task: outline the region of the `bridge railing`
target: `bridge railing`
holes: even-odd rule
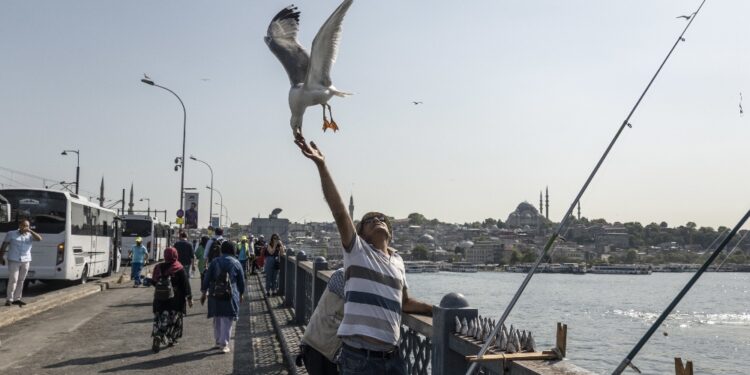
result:
[[[408,374],[413,375],[433,374],[437,375],[462,374],[468,370],[470,364],[465,357],[479,353],[481,342],[456,333],[455,319],[470,321],[479,317],[478,310],[470,307],[465,298],[458,293],[451,293],[443,297],[439,305],[433,306],[433,316],[402,314],[401,339],[399,349],[402,356],[406,361]],[[290,251],[287,255],[281,257],[279,280],[279,293],[283,295],[283,306],[293,309],[295,324],[303,325],[307,324],[325,289],[333,271],[328,269],[328,263],[322,256],[310,261],[302,250],[296,254]],[[591,373],[564,361],[531,361],[519,362],[511,361],[503,362],[497,361],[480,367],[480,373],[501,375],[532,374],[589,374]]]

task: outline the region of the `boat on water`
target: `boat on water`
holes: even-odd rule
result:
[[[585,264],[571,263],[556,263],[550,264],[546,263],[539,265],[536,272],[539,273],[553,273],[576,274],[587,274],[587,269]],[[511,266],[505,266],[505,272],[524,273],[528,273],[533,266],[531,263],[526,263],[522,264],[518,264]]]
[[[651,265],[625,264],[616,264],[614,265],[596,265],[591,267],[587,272],[594,274],[610,274],[633,275],[651,275],[653,270]]]
[[[405,269],[406,273],[422,273],[423,269],[422,265],[414,263],[409,262],[405,262]]]
[[[446,270],[450,272],[469,273],[474,273],[478,272],[478,270],[477,266],[471,263],[465,262],[455,262]]]

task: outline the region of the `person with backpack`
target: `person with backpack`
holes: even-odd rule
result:
[[[255,270],[260,270],[263,268],[264,264],[263,250],[266,245],[265,238],[264,240],[264,235],[260,235],[253,245],[255,259],[252,265],[251,274],[256,274]]]
[[[213,237],[207,242],[206,246],[206,250],[205,257],[207,261],[206,264],[207,268],[209,266],[212,260],[221,256],[221,245],[225,240],[223,236],[223,228],[217,228]]]
[[[280,256],[285,255],[285,248],[280,239],[278,234],[274,233],[272,235],[269,243],[264,250],[264,255],[265,259],[264,270],[266,278],[266,297],[278,294],[278,275],[280,267]]]
[[[233,321],[237,320],[245,289],[245,280],[242,268],[238,260],[234,256],[237,247],[232,242],[224,241],[221,245],[221,256],[213,260],[209,265],[204,277],[201,287],[201,305],[208,301],[208,318],[213,318],[214,334],[216,347],[224,353],[230,353],[229,343],[231,335]]]
[[[153,284],[155,289],[152,307],[154,315],[154,327],[151,333],[154,339],[152,349],[158,353],[161,344],[174,345],[182,335],[183,330],[182,319],[186,311],[186,305],[192,308],[193,302],[188,272],[178,260],[178,251],[173,247],[165,249],[164,262],[158,264],[154,267],[152,276]]]

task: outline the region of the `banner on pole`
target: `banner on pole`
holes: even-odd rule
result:
[[[198,217],[199,197],[199,193],[195,192],[186,192],[184,205],[185,209],[185,225],[187,229],[198,229]]]

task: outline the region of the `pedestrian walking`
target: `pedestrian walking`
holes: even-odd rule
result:
[[[264,269],[266,280],[266,296],[274,295],[278,293],[278,275],[280,267],[280,256],[285,255],[285,248],[280,239],[278,234],[274,233],[271,237],[270,241],[264,252],[264,256],[265,260]]]
[[[298,135],[295,142],[305,156],[313,161],[318,171],[324,196],[336,222],[344,249],[343,256],[346,280],[345,289],[344,315],[337,333],[343,342],[340,360],[342,374],[406,374],[406,365],[398,349],[402,312],[432,315],[432,306],[409,297],[404,264],[399,254],[389,246],[392,236],[392,227],[387,216],[378,212],[366,212],[356,228],[327,168],[324,156],[314,143],[307,144],[302,136]]]
[[[202,236],[198,245],[196,249],[195,256],[198,261],[197,268],[201,278],[202,283],[204,275],[206,268],[206,263],[207,265],[205,254],[206,256],[206,246],[209,240],[209,236]]]
[[[153,344],[152,349],[158,353],[161,344],[174,345],[183,334],[183,316],[187,313],[186,306],[192,307],[193,303],[192,295],[188,272],[180,262],[177,249],[170,247],[164,251],[164,262],[157,264],[153,271],[153,284],[155,289],[152,307],[154,315],[154,325],[152,330]]]
[[[263,251],[266,245],[264,235],[261,234],[254,244],[253,248],[254,250],[255,260],[252,266],[252,274],[254,274],[256,270],[260,270],[263,269],[264,263]]]
[[[299,366],[303,363],[309,375],[335,375],[339,373],[335,359],[341,348],[341,341],[337,336],[337,331],[343,318],[345,296],[344,292],[345,284],[344,269],[340,268],[332,274],[326,288],[323,292],[320,299],[305,328],[300,347],[300,354],[295,362]]]
[[[208,318],[213,318],[215,345],[225,353],[230,353],[229,343],[232,329],[233,321],[237,320],[245,289],[245,278],[238,260],[234,256],[236,249],[236,245],[228,241],[224,241],[221,246],[221,256],[213,260],[209,265],[203,280],[201,288],[201,305],[208,301]]]
[[[5,306],[17,305],[21,307],[27,304],[22,299],[23,286],[32,260],[31,254],[32,244],[33,241],[41,241],[42,237],[31,229],[29,220],[20,220],[18,230],[8,231],[0,247],[0,260],[3,264],[7,264],[4,258],[7,249],[8,275]]]
[[[188,241],[187,233],[181,231],[179,235],[179,239],[174,245],[174,247],[177,251],[178,255],[178,259],[184,268],[186,268],[186,272],[190,275],[195,271],[195,257],[194,248],[192,244]]]
[[[242,236],[240,243],[237,244],[238,258],[243,270],[243,274],[247,276],[248,270],[248,259],[249,259],[248,255],[253,251],[247,236]]]
[[[214,259],[221,256],[221,245],[225,240],[223,236],[224,232],[222,228],[217,228],[214,233],[213,237],[208,240],[206,247],[205,255],[208,265]],[[216,243],[216,245],[213,244]]]
[[[141,279],[141,272],[144,264],[148,258],[149,254],[148,250],[142,244],[142,237],[136,237],[135,243],[129,251],[129,256],[131,260],[131,279],[135,281],[133,287],[136,288],[140,286],[142,282]]]

